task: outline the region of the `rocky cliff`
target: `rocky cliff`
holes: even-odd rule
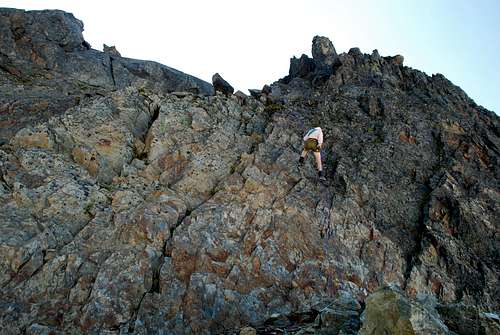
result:
[[[476,104],[464,92],[441,75],[430,76],[403,65],[403,56],[381,57],[377,51],[365,55],[355,48],[339,55],[328,38],[314,37],[312,55],[291,59],[289,75],[262,90],[252,90],[250,95],[214,92],[212,85],[161,64],[124,58],[112,47],[96,52],[82,37],[83,24],[70,14],[59,11],[29,11],[0,8],[0,327],[2,334],[177,334],[266,333],[380,334],[385,333],[446,334],[495,334],[500,328],[498,319],[499,301],[500,118]],[[297,166],[304,131],[318,124],[325,130],[324,162],[327,183],[318,183],[311,156],[304,167]]]

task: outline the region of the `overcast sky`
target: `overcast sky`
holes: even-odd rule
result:
[[[346,52],[352,47],[358,47],[366,54],[377,48],[382,56],[403,55],[407,66],[432,74],[441,73],[461,88],[479,104],[500,114],[500,0],[364,0],[302,0],[257,0],[251,1],[229,0],[119,1],[91,0],[81,1],[47,0],[0,0],[0,6],[27,9],[61,9],[72,13],[85,24],[84,38],[96,49],[102,50],[102,44],[115,45],[122,56],[157,61],[210,82],[213,74],[218,72],[237,89],[259,88],[288,74],[289,58],[304,53],[310,55],[312,36],[323,35],[331,39],[338,53]]]

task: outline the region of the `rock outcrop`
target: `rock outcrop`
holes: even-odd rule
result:
[[[500,121],[497,115],[475,104],[464,92],[439,74],[431,76],[404,66],[402,57],[381,57],[375,50],[370,56],[356,49],[338,55],[329,39],[314,38],[312,58],[292,59],[288,76],[249,96],[216,93],[209,84],[160,64],[123,58],[114,52],[96,52],[82,39],[82,23],[65,12],[1,9],[0,108],[0,273],[0,328],[6,334],[147,334],[154,333],[193,334],[286,332],[290,333],[377,334],[376,316],[389,311],[402,322],[382,325],[384,329],[404,329],[417,333],[431,328],[444,334],[453,332],[494,334],[498,328],[499,293]],[[318,183],[312,159],[299,169],[297,163],[304,131],[317,122],[325,130],[324,161],[327,183]]]
[[[83,24],[71,14],[60,11],[25,11],[14,9],[1,9],[0,14],[0,84],[2,88],[0,95],[0,141],[4,142],[25,125],[47,120],[53,115],[59,114],[76,105],[86,97],[106,94],[111,91],[132,86],[137,88],[163,92],[186,91],[204,94],[210,94],[214,91],[210,84],[171,68],[154,62],[122,58],[118,52],[102,52],[91,49],[89,44],[82,38]]]
[[[314,36],[312,44],[312,59],[304,54],[299,58],[293,57],[290,61],[289,75],[281,81],[288,84],[292,79],[297,78],[307,79],[313,83],[313,86],[317,86],[323,84],[333,73],[336,68],[340,66],[341,63],[332,42],[328,38],[320,36]]]

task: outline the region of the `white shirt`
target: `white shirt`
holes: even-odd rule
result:
[[[320,127],[316,127],[309,130],[306,134],[303,139],[305,141],[310,138],[316,139],[318,141],[318,145],[321,146],[323,142],[323,133],[321,128]]]

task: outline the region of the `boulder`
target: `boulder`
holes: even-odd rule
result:
[[[370,295],[366,300],[366,307],[362,317],[362,327],[359,332],[360,335],[407,334],[414,334],[419,335],[430,334],[443,335],[452,334],[440,319],[438,313],[431,307],[429,308],[409,299],[401,292],[397,288],[389,287],[385,287]]]
[[[103,52],[109,54],[111,56],[117,57],[121,57],[121,55],[118,51],[115,46],[108,46],[105,44],[103,44]]]
[[[241,91],[239,90],[234,94],[240,104],[241,105],[245,104],[248,97],[246,97],[248,96]]]
[[[312,52],[313,60],[321,64],[329,66],[333,65],[335,61],[338,56],[332,42],[326,37],[320,36],[314,36],[312,43]]]
[[[354,47],[349,49],[348,54],[355,57],[362,57],[363,55],[363,54],[359,48],[358,47]]]
[[[394,56],[393,60],[394,64],[399,65],[397,66],[402,66],[404,62],[404,57],[401,55],[398,55]]]
[[[212,83],[214,87],[215,91],[221,92],[226,95],[230,95],[234,93],[234,88],[217,73],[215,73],[212,77]]]
[[[271,86],[270,86],[266,84],[266,85],[263,86],[262,91],[261,89],[262,94],[268,95],[272,93],[272,89]]]
[[[332,43],[327,37],[315,36],[312,43],[312,59],[304,54],[299,58],[294,57],[290,59],[289,75],[285,79],[287,82],[294,78],[302,78],[310,81],[317,86],[323,84],[333,72],[337,68],[341,65],[339,58]]]
[[[381,57],[377,49],[374,49],[372,52],[371,56],[373,60],[380,60],[381,58]]]
[[[248,89],[249,92],[251,96],[257,99],[259,99],[262,92],[261,90],[257,89]]]

